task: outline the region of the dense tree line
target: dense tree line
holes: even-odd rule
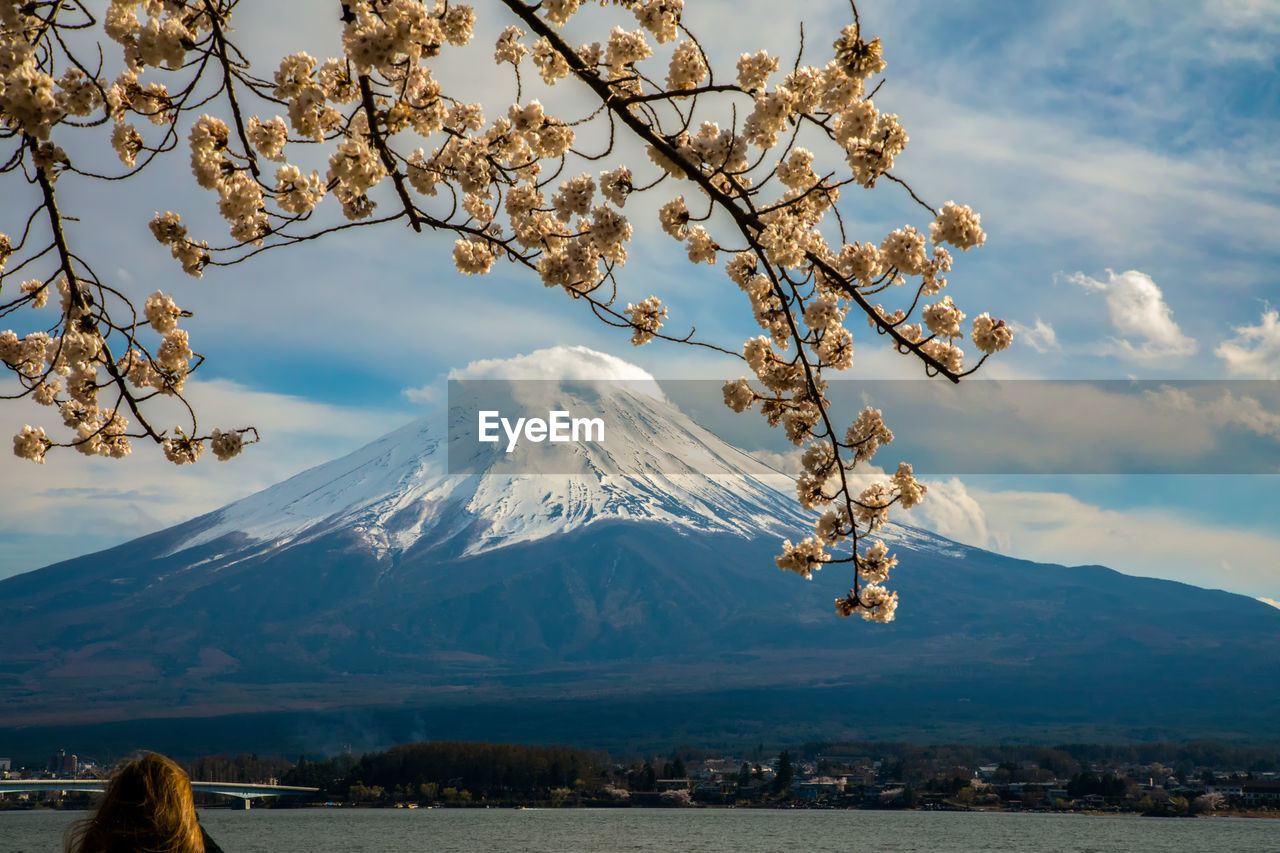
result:
[[[1110,800],[1118,799],[1129,795],[1132,784],[1127,780],[1110,773],[1105,773],[1100,776],[1091,772],[1085,772],[1072,777],[1067,787],[1068,796],[1072,798],[1080,798],[1091,795],[1099,795]]]
[[[1107,744],[1072,744],[1058,747],[1081,761],[1144,764],[1160,763],[1170,767],[1184,766],[1197,766],[1239,770],[1255,773],[1280,770],[1280,748],[1263,746],[1232,746],[1210,741],[1195,741],[1186,743],[1173,743],[1161,742],[1123,745]]]
[[[280,778],[282,784],[317,788],[325,792],[335,792],[346,790],[351,772],[358,760],[349,753],[336,756],[317,761],[309,761],[304,757],[300,757],[296,765]]]
[[[200,781],[246,783],[265,783],[273,779],[280,779],[294,767],[293,763],[281,757],[261,757],[255,754],[246,754],[234,755],[220,754],[201,757],[184,766],[191,779]]]
[[[382,752],[369,753],[357,759],[346,755],[315,762],[302,761],[281,780],[286,783],[319,787],[328,794],[359,794],[361,798],[375,798],[386,792],[429,798],[467,795],[471,798],[548,797],[554,789],[581,789],[602,784],[611,766],[607,755],[577,749],[483,743],[433,742],[396,746]]]

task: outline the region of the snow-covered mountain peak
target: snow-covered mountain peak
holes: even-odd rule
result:
[[[684,530],[796,536],[813,523],[795,501],[788,478],[699,426],[668,401],[650,375],[613,357],[580,348],[555,348],[552,360],[580,356],[586,365],[564,381],[530,381],[521,377],[543,374],[535,361],[516,365],[515,379],[491,381],[503,363],[486,364],[461,376],[481,382],[487,400],[507,417],[545,415],[556,409],[599,422],[603,439],[553,443],[522,438],[508,451],[508,436],[497,428],[498,442],[477,441],[476,406],[463,404],[403,426],[348,455],[316,467],[208,515],[171,553],[238,533],[263,547],[294,543],[345,530],[380,556],[418,547],[447,547],[452,553],[479,553],[568,531],[609,519],[653,522]]]

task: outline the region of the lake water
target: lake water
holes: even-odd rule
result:
[[[1180,819],[1049,814],[859,811],[689,810],[474,810],[452,809],[384,810],[260,810],[252,811],[202,810],[201,822],[227,853],[384,853],[449,853],[467,851],[543,853],[684,852],[695,853],[867,851],[966,853],[973,851],[1006,851],[1010,853],[1119,853],[1125,851],[1264,853],[1280,850],[1280,820],[1220,818]],[[54,853],[61,850],[62,830],[84,812],[0,812],[0,853]]]

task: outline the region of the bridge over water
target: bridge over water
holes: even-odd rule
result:
[[[252,799],[279,796],[308,796],[318,792],[319,788],[260,784],[192,781],[193,792],[218,794],[240,799],[242,809],[248,809]],[[0,780],[0,793],[12,793],[42,791],[55,791],[104,792],[108,784],[107,780],[67,779],[11,780]]]

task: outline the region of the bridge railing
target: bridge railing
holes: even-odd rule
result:
[[[318,793],[319,789],[312,787],[290,786],[260,784],[192,781],[192,788],[194,792],[219,794],[247,800],[252,798],[280,796],[307,796]],[[105,791],[108,782],[104,780],[72,779],[54,779],[20,780],[0,780],[0,793],[14,793],[40,791],[57,791],[98,792]]]

